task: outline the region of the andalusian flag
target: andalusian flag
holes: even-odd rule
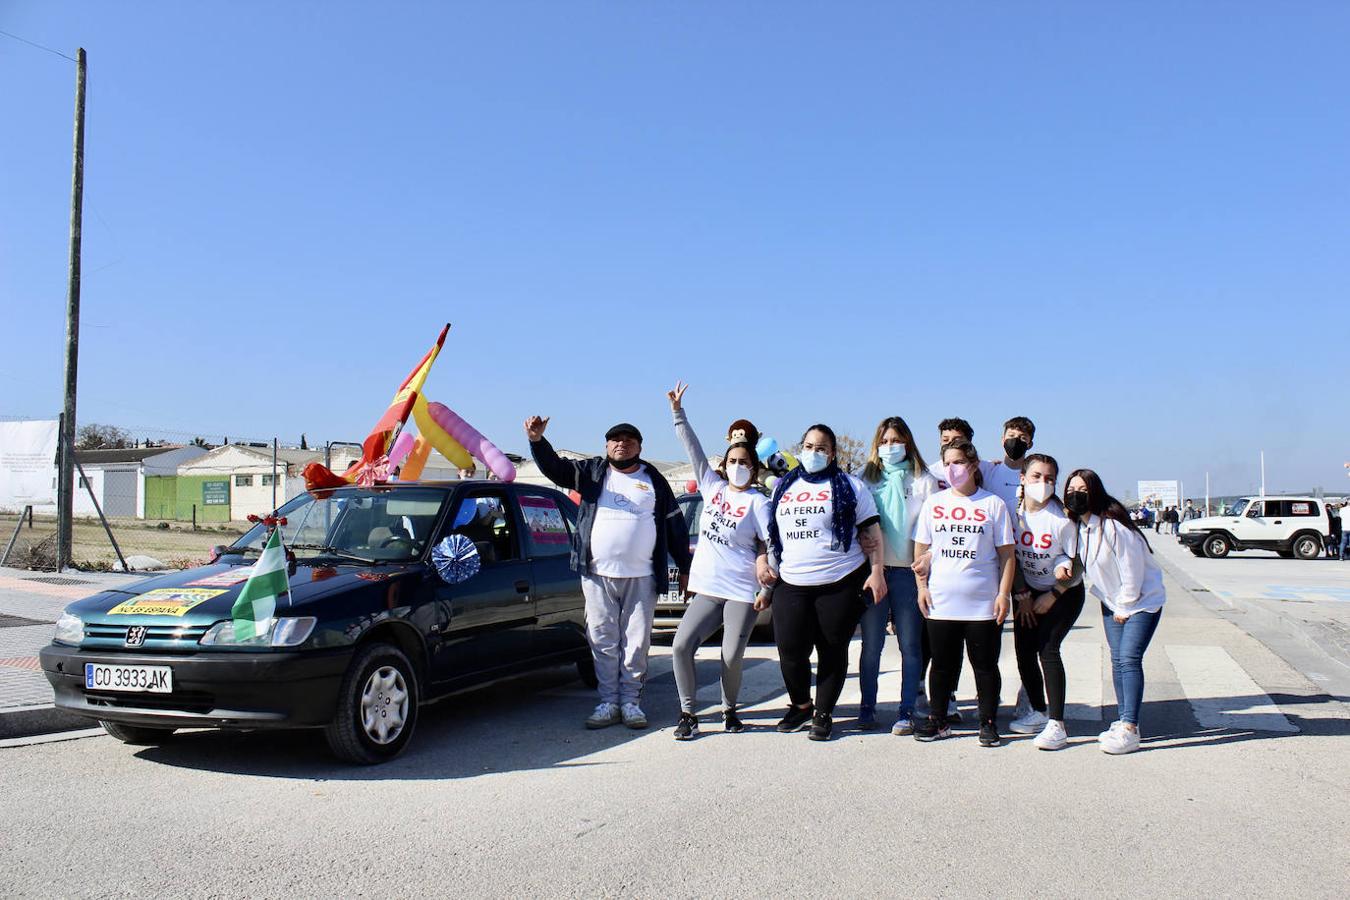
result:
[[[250,575],[232,609],[236,641],[248,640],[265,632],[275,612],[277,597],[288,593],[287,562],[278,527],[273,529],[260,557],[253,566]]]

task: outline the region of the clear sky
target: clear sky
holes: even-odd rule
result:
[[[1023,413],[1038,423],[1037,446],[1070,467],[1092,465],[1122,497],[1142,478],[1179,478],[1197,495],[1209,470],[1216,494],[1254,489],[1264,448],[1271,490],[1346,489],[1350,258],[1350,7],[1341,2],[983,3],[95,3],[2,0],[0,29],[90,60],[80,420],[212,436],[361,439],[444,321],[455,325],[427,389],[507,449],[525,451],[522,418],[546,413],[556,445],[598,452],[606,426],[625,418],[644,428],[649,458],[679,458],[663,392],[679,377],[693,382],[685,404],[711,450],[737,416],[790,443],[814,420],[867,439],[881,416],[903,414],[932,454],[940,417],[966,416],[985,455],[997,453],[1002,420]],[[74,64],[0,36],[0,415],[52,417],[60,409]]]

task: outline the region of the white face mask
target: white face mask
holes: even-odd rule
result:
[[[798,457],[799,461],[806,472],[814,474],[826,468],[829,462],[829,458],[825,452],[818,450],[812,450],[810,451],[802,451]]]
[[[887,444],[878,446],[878,455],[882,462],[888,465],[894,466],[905,460],[907,456],[907,448],[902,444]]]
[[[740,488],[745,486],[751,481],[750,469],[747,465],[736,463],[731,463],[726,466],[726,471],[728,479],[733,486]]]
[[[1054,487],[1053,483],[1047,482],[1037,482],[1023,485],[1024,496],[1038,504],[1044,504],[1054,492]]]

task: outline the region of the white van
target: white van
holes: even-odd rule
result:
[[[1331,531],[1327,508],[1323,498],[1300,496],[1252,497],[1239,499],[1226,515],[1193,519],[1180,524],[1178,539],[1196,555],[1217,559],[1226,557],[1231,551],[1253,549],[1271,550],[1286,558],[1314,559],[1321,555],[1324,543]]]

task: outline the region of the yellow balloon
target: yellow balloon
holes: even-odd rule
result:
[[[466,449],[437,424],[430,414],[425,397],[419,394],[414,404],[413,415],[419,430],[419,440],[424,437],[435,450],[439,452],[456,467],[462,469],[474,468],[475,464],[472,457]]]

